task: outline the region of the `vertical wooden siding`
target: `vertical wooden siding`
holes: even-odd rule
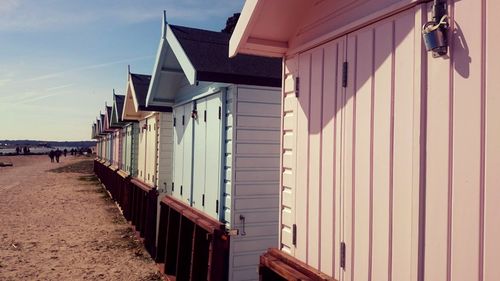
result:
[[[144,178],[145,182],[153,186],[156,186],[157,178],[157,171],[156,167],[157,163],[157,145],[158,135],[157,135],[159,119],[159,113],[155,113],[147,118],[147,129],[145,130],[146,138],[146,150],[145,169],[145,173]]]
[[[498,53],[500,45],[498,28],[500,21],[495,12],[500,9],[499,1],[489,0],[480,1],[455,1],[450,5],[451,27],[453,34],[450,44],[450,59],[434,59],[428,55],[427,153],[425,259],[425,280],[500,280],[500,272],[498,262],[500,258],[500,227],[498,221],[500,214],[499,199],[500,173],[500,131],[499,122],[500,98],[499,65],[500,57]]]
[[[341,128],[342,87],[340,82],[345,51],[345,39],[340,39],[299,55],[299,82],[297,110],[296,156],[297,174],[295,174],[297,186],[295,197],[295,222],[297,230],[295,256],[310,265],[332,276],[339,278],[338,263],[338,251],[341,237],[340,226],[340,165]]]
[[[419,173],[420,164],[418,160],[418,155],[420,139],[418,135],[420,115],[418,111],[420,104],[420,61],[414,59],[414,52],[420,50],[420,34],[418,28],[421,24],[419,16],[419,7],[362,29],[347,36],[347,60],[349,64],[349,75],[343,117],[344,134],[343,181],[344,240],[347,248],[347,259],[344,280],[416,280],[416,264],[418,254],[418,205],[412,203],[418,201],[419,179],[412,176]]]
[[[124,127],[120,129],[121,139],[120,151],[121,155],[120,160],[120,169],[124,171],[128,172],[127,165],[127,159],[130,152],[126,150],[127,144],[127,129],[124,125]]]
[[[144,119],[139,121],[138,146],[138,162],[137,160],[138,168],[138,173],[137,177],[143,181],[145,181],[146,175],[146,169],[145,165],[146,157],[146,143],[147,137],[146,131],[142,128],[147,124],[146,119]]]
[[[174,116],[176,125],[174,129],[174,172],[173,176],[174,180],[174,187],[173,196],[181,200],[190,206],[191,202],[191,190],[192,168],[192,142],[193,130],[191,114],[193,108],[191,103],[186,103],[188,104],[181,105],[174,108]]]
[[[129,166],[130,171],[128,172],[135,178],[138,174],[138,163],[139,141],[139,123],[132,123],[130,126],[130,137],[127,146],[128,151],[130,151]]]
[[[299,54],[298,71],[294,73],[296,58],[286,60],[283,118],[282,228],[281,233],[282,249],[310,265],[336,278],[344,280],[415,280],[417,272],[415,264],[418,258],[418,220],[419,180],[418,176],[420,165],[418,158],[419,153],[420,61],[414,58],[415,50],[420,48],[420,25],[419,8],[415,8],[364,28],[339,39]],[[346,242],[346,269],[339,268],[339,246],[341,241]],[[346,87],[342,88],[342,63],[348,61],[348,78]],[[291,233],[294,222],[297,228],[296,246],[291,244]],[[300,80],[297,99],[294,79],[297,74]]]

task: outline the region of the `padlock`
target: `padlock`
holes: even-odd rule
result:
[[[425,46],[427,51],[432,51],[435,58],[436,57],[441,56],[447,54],[447,44],[446,35],[447,23],[446,21],[447,17],[445,14],[439,23],[432,21],[426,23],[422,28],[422,33]]]

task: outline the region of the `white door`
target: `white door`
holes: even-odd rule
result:
[[[204,211],[205,201],[205,181],[206,151],[207,141],[206,143],[207,135],[207,123],[206,98],[195,101],[197,114],[197,118],[193,119],[194,125],[194,151],[193,174],[193,200],[192,205],[199,210]]]
[[[173,166],[173,177],[172,194],[176,199],[181,199],[180,188],[183,184],[183,158],[184,154],[183,149],[183,143],[184,127],[182,123],[182,117],[184,114],[184,106],[180,106],[173,109],[174,121],[174,148],[173,155],[174,153]]]
[[[192,161],[193,153],[192,155],[193,143],[193,123],[191,115],[193,108],[192,103],[184,104],[184,109],[183,114],[181,118],[181,123],[184,128],[184,133],[182,138],[183,146],[183,168],[182,183],[180,187],[180,195],[183,201],[187,204],[191,205],[192,197],[191,199],[192,181]]]
[[[206,134],[205,183],[205,204],[204,208],[206,213],[216,219],[219,219],[221,202],[219,202],[220,198],[221,176],[221,132],[222,118],[221,97],[220,93],[217,93],[206,98]]]

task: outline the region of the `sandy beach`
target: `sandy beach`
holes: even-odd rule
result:
[[[0,162],[12,162],[14,167],[0,167],[0,280],[160,280],[156,266],[141,244],[135,237],[129,225],[92,174],[92,159],[85,157],[62,157],[61,163],[50,163],[48,156],[32,156],[0,157]]]

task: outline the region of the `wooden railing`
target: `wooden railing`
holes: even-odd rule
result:
[[[160,264],[161,270],[169,280],[203,280],[222,281],[227,280],[228,272],[229,237],[226,233],[224,224],[211,218],[204,214],[172,197],[167,195],[162,199],[161,203],[160,224],[158,238],[158,247],[156,259]]]

